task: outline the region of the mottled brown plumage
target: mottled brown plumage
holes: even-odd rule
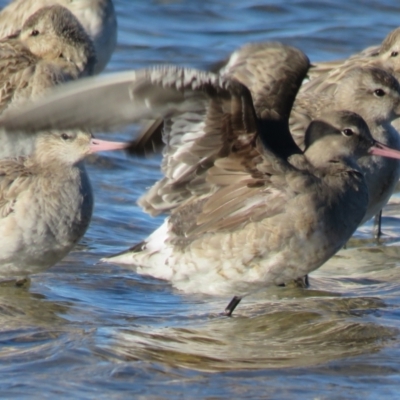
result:
[[[19,107],[24,101],[33,101],[43,95],[45,91],[54,86],[92,73],[95,60],[94,49],[90,39],[80,24],[70,11],[58,5],[43,8],[28,18],[20,32],[13,36],[0,40],[0,112],[4,112],[12,108]],[[27,137],[3,135],[0,138],[0,157],[8,157],[29,154],[33,145],[32,140]]]
[[[349,70],[343,78],[335,82],[327,80],[322,76],[302,86],[295,102],[290,119],[290,129],[297,143],[300,147],[304,148],[304,137],[306,128],[311,121],[330,110],[338,110],[345,109],[359,114],[367,123],[373,137],[377,140],[393,148],[400,149],[400,139],[396,130],[392,127],[391,122],[400,116],[400,86],[397,80],[387,71],[373,67],[356,67]],[[400,176],[400,161],[378,157],[362,157],[358,162],[365,176],[369,188],[370,198],[368,209],[364,218],[363,223],[379,212],[389,199]]]
[[[0,235],[2,239],[0,247],[0,277],[21,276],[41,271],[53,265],[68,253],[84,234],[90,222],[93,205],[93,195],[89,180],[82,161],[85,156],[95,151],[110,150],[125,147],[121,144],[106,143],[93,139],[88,132],[48,132],[35,135],[35,150],[30,156],[4,159],[0,160]]]
[[[104,69],[111,56],[116,44],[117,30],[117,23],[113,4],[111,0],[14,0],[0,11],[0,38],[15,34],[21,29],[27,19],[41,8],[57,5],[67,8],[78,20],[82,25],[93,42],[96,52],[96,61],[94,67],[94,72],[99,73]]]
[[[145,118],[164,118],[164,140],[166,145],[162,167],[165,175],[140,201],[150,213],[169,212],[164,224],[144,241],[127,251],[107,260],[132,265],[138,272],[169,280],[178,288],[188,292],[202,292],[214,294],[244,294],[272,285],[289,282],[317,268],[343,246],[363,218],[368,202],[368,191],[363,176],[356,162],[357,157],[370,153],[388,154],[372,139],[365,121],[354,113],[343,111],[322,116],[321,120],[313,121],[306,133],[306,149],[304,154],[295,146],[285,155],[274,149],[273,135],[289,135],[287,130],[273,129],[275,120],[289,123],[279,107],[267,113],[265,124],[258,118],[249,89],[235,80],[210,73],[174,67],[160,67],[151,69],[122,73],[95,80],[86,80],[60,88],[55,95],[1,119],[0,125],[9,130],[91,127],[104,129]],[[297,74],[291,75],[293,91],[280,92],[277,104],[292,103],[295,96],[295,81],[299,86],[306,68],[304,64]],[[264,126],[272,127],[266,132]]]
[[[92,73],[95,57],[91,41],[78,21],[68,10],[60,6],[51,6],[40,10],[27,20],[18,34],[14,36],[0,40],[0,111],[2,111],[12,103],[27,99],[33,99],[54,85],[78,78]]]

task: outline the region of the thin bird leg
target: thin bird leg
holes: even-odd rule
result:
[[[226,308],[224,312],[226,316],[231,316],[233,312],[242,299],[242,297],[236,296],[234,296]]]
[[[308,288],[310,286],[309,281],[308,275],[305,275],[305,276],[298,278],[293,282],[295,282],[297,287],[302,288]]]
[[[382,211],[381,209],[379,213],[375,215],[374,219],[373,230],[374,234],[374,238],[377,240],[379,240],[382,234],[381,228],[382,220]]]

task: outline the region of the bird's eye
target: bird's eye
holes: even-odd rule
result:
[[[70,136],[68,134],[64,133],[62,133],[61,136],[62,139],[65,140],[69,140],[70,138]]]
[[[63,53],[60,53],[59,58],[64,58]]]
[[[346,128],[342,130],[342,135],[348,137],[352,136],[354,133],[354,131],[352,129]]]
[[[397,51],[393,51],[391,54],[391,57],[397,57],[398,53]]]
[[[37,30],[32,30],[31,34],[29,35],[32,36],[38,36],[40,32]]]
[[[386,94],[384,90],[380,89],[376,89],[374,92],[374,94],[378,97],[382,97]]]

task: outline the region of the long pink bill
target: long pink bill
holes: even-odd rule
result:
[[[90,142],[90,152],[93,153],[103,151],[117,150],[124,149],[128,146],[128,143],[106,141],[93,138],[92,138]]]
[[[373,146],[369,149],[369,154],[373,155],[377,155],[391,158],[400,159],[400,151],[391,148],[381,143],[376,141]]]

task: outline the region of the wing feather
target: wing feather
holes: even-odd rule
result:
[[[284,175],[292,166],[271,148],[261,143],[260,132],[267,138],[282,134],[274,124],[269,131],[265,131],[266,124],[261,125],[254,108],[251,94],[247,87],[231,78],[195,70],[166,66],[97,78],[91,78],[67,85],[55,91],[55,94],[15,112],[9,112],[1,118],[0,125],[9,130],[32,130],[94,128],[103,129],[136,121],[140,119],[164,118],[164,148],[162,167],[165,177],[158,182],[140,199],[139,204],[147,211],[153,215],[163,212],[171,212],[170,222],[174,225],[173,230],[186,237],[214,229],[232,229],[248,220],[253,213],[257,217],[269,212],[265,206],[265,193],[269,199],[285,196]],[[283,103],[293,101],[296,90],[287,92],[277,90],[277,109],[264,114],[287,125],[287,106]],[[285,202],[280,200],[271,209],[276,210],[283,209]],[[274,179],[274,185],[280,188],[270,193],[271,175]],[[300,83],[299,76],[295,74],[286,78]],[[184,213],[192,216],[189,222],[182,222]]]
[[[5,159],[0,161],[0,219],[5,218],[13,212],[16,203],[18,199],[19,194],[25,190],[28,183],[28,174],[22,161],[22,159]]]

